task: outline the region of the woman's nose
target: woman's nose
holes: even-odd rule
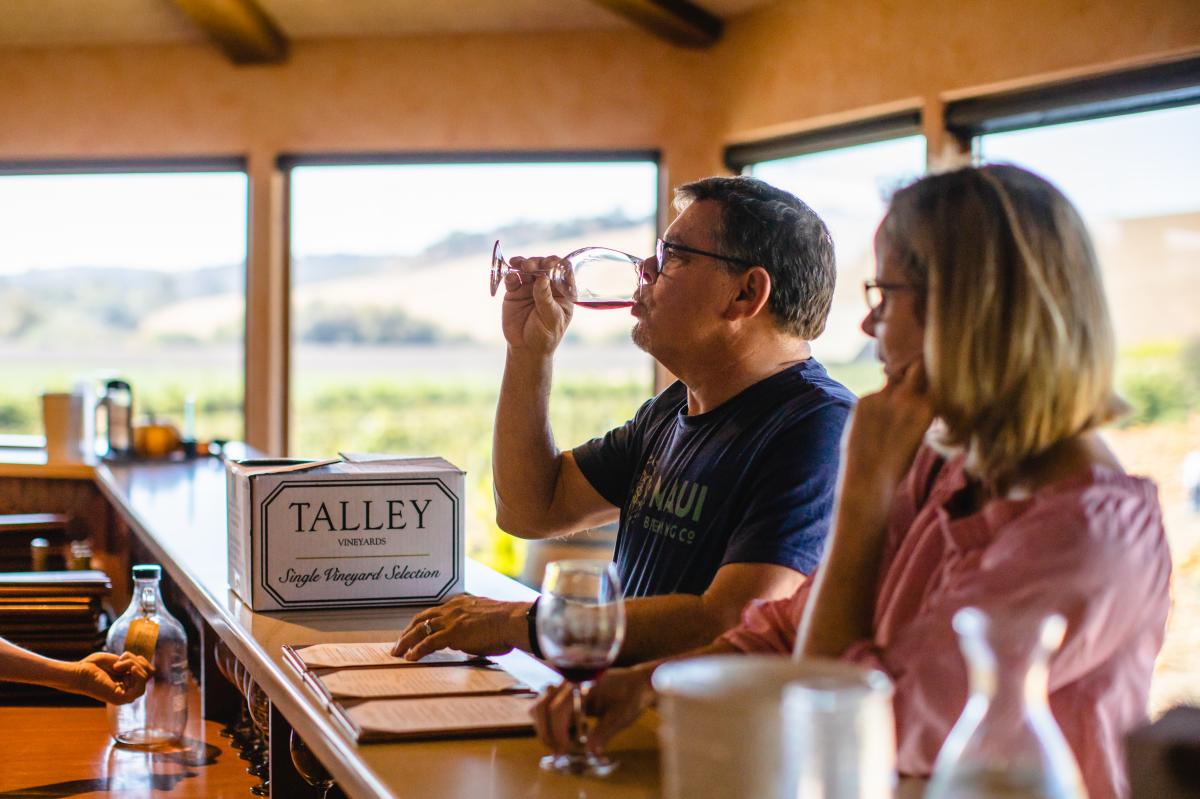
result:
[[[871,338],[876,338],[877,315],[876,310],[868,310],[860,325],[863,332]]]

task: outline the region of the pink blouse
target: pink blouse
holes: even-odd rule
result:
[[[902,774],[928,776],[940,747],[962,710],[967,694],[966,669],[950,621],[956,610],[972,604],[994,614],[1016,607],[1059,611],[1069,620],[1066,638],[1050,664],[1050,706],[1079,762],[1091,799],[1119,796],[1126,792],[1122,737],[1145,719],[1152,667],[1162,642],[1169,606],[1170,559],[1154,483],[1097,465],[1087,473],[1045,486],[1026,500],[995,500],[969,516],[953,518],[946,505],[967,483],[961,456],[943,463],[931,449],[921,449],[891,508],[880,583],[877,588],[872,638],[854,643],[843,658],[887,673],[894,683],[899,767]],[[740,625],[722,637],[741,651],[791,652],[812,579],[788,599],[750,603]]]

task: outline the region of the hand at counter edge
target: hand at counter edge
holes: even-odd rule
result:
[[[524,602],[508,602],[463,594],[455,597],[441,605],[421,611],[401,634],[391,653],[413,662],[442,648],[452,648],[471,654],[484,656],[502,654],[514,648],[528,649],[530,645],[525,615],[530,605]]]
[[[647,707],[654,703],[655,695],[651,682],[652,673],[662,660],[629,668],[617,668],[606,672],[588,692],[584,713],[595,718],[587,734],[587,748],[592,754],[599,755],[614,735],[633,724]],[[544,690],[531,712],[539,739],[554,754],[566,753],[573,743],[573,707],[572,684],[564,682]]]

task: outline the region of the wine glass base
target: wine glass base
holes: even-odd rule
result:
[[[540,766],[542,770],[561,773],[587,776],[604,777],[612,773],[618,766],[619,762],[603,755],[598,756],[587,753],[572,753],[559,755],[549,754],[540,759]]]

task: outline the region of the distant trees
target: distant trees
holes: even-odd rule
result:
[[[322,344],[413,344],[424,345],[464,341],[464,337],[450,334],[430,322],[413,318],[400,308],[389,308],[374,306],[353,308],[335,307],[315,303],[306,307],[296,316],[303,319],[303,327],[297,331],[297,338],[307,343]]]
[[[25,292],[0,284],[0,314],[0,339],[20,339],[38,325],[42,318],[42,314],[37,302]]]
[[[0,339],[31,341],[90,340],[99,337],[115,342],[136,333],[143,317],[174,302],[180,297],[179,282],[193,276],[133,269],[77,267],[30,272],[7,277],[0,284]]]
[[[110,344],[147,336],[154,343],[170,345],[220,343],[239,338],[242,330],[225,326],[144,331],[143,323],[155,313],[185,301],[209,297],[240,294],[245,278],[244,264],[232,264],[180,271],[78,266],[0,276],[0,341],[20,341],[30,344],[70,340],[104,341]],[[484,259],[496,237],[513,246],[555,238],[564,238],[644,224],[645,219],[632,219],[617,210],[596,217],[547,222],[520,220],[489,232],[452,231],[417,254],[400,256],[325,255],[297,259],[292,268],[292,288],[398,269],[422,268],[439,260],[473,255]],[[429,344],[465,341],[463,336],[445,331],[434,323],[415,319],[399,309],[372,308],[349,310],[317,305],[307,308],[297,339],[308,343],[375,344]]]
[[[1183,342],[1176,341],[1143,345],[1123,351],[1118,361],[1118,393],[1131,405],[1131,412],[1117,421],[1120,426],[1128,426],[1178,420],[1200,408],[1200,338],[1192,338]]]

